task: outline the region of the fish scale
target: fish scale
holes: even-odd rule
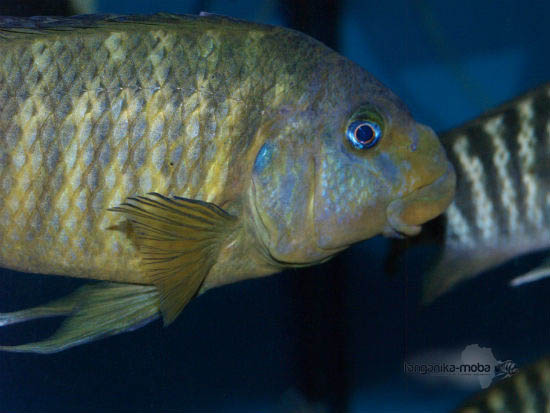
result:
[[[42,307],[0,314],[0,326],[46,316],[70,316],[50,339],[19,346],[0,346],[0,350],[48,353],[142,326],[160,316],[169,325],[195,295],[219,285],[325,261],[352,243],[380,234],[417,234],[421,224],[443,212],[453,197],[456,176],[433,130],[416,122],[399,99],[363,69],[313,39],[292,30],[244,22],[218,16],[160,15],[148,16],[76,16],[72,18],[0,18],[0,80],[0,181],[4,190],[0,207],[0,265],[19,270],[109,280],[91,285]],[[376,136],[371,145],[359,144],[357,130],[370,128]]]
[[[122,202],[126,197],[155,191],[216,202],[233,188],[225,186],[228,179],[237,181],[228,168],[228,163],[246,144],[253,134],[254,119],[262,107],[256,104],[271,96],[260,92],[272,87],[275,76],[253,76],[251,72],[260,57],[242,47],[233,47],[214,30],[203,30],[197,35],[189,28],[168,27],[147,32],[106,30],[89,37],[84,29],[80,36],[67,36],[62,32],[38,37],[34,42],[0,41],[0,51],[5,56],[0,63],[0,135],[3,141],[0,174],[4,195],[0,205],[0,260],[9,267],[26,271],[52,272],[83,277],[99,271],[101,278],[124,281],[139,273],[133,247],[122,241],[122,234],[105,230],[120,218],[106,209]],[[266,34],[243,35],[236,31],[234,42],[254,44]],[[251,112],[248,120],[239,120],[244,105]],[[237,76],[242,82],[230,84]],[[120,258],[113,263],[113,252]],[[222,57],[224,70],[220,70]]]
[[[427,276],[424,283],[426,301],[432,300],[458,282],[526,253],[550,248],[550,144],[550,85],[546,84],[464,125],[442,135],[442,144],[446,149],[450,160],[455,166],[457,174],[456,197],[445,214],[445,234],[443,254]],[[547,274],[550,270],[546,263],[536,272],[541,273],[544,268]]]
[[[445,135],[443,142],[446,147],[450,148],[449,155],[453,160],[459,174],[465,176],[466,182],[459,181],[455,205],[472,225],[470,230],[482,238],[481,225],[473,225],[474,222],[485,222],[490,228],[490,239],[496,239],[499,231],[507,234],[506,239],[515,238],[522,234],[532,236],[534,231],[540,235],[546,234],[550,217],[545,204],[545,198],[549,190],[549,183],[547,166],[550,162],[550,154],[539,149],[548,137],[545,128],[550,122],[550,100],[546,88],[535,95],[524,98],[519,104],[493,116],[489,116],[469,127],[462,128],[459,132],[455,132]],[[513,232],[504,218],[509,215],[512,208],[518,210],[518,215],[522,217],[520,225],[524,230]],[[502,146],[502,151],[510,158],[503,173],[499,171],[495,157],[499,156],[497,146]],[[471,160],[480,160],[480,170],[473,168],[472,163],[459,161],[460,156],[466,156]],[[510,188],[515,192],[511,199],[502,198],[502,188]],[[480,217],[478,209],[490,206],[491,211],[486,218]],[[501,122],[501,128],[486,128],[493,122]],[[456,147],[461,140],[468,144]],[[479,185],[479,193],[474,194],[469,191],[475,191]],[[493,225],[486,222],[493,219]]]

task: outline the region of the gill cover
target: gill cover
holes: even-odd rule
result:
[[[268,251],[272,259],[284,265],[293,265],[310,264],[323,257],[311,245],[311,235],[314,230],[312,225],[311,214],[313,199],[315,172],[314,156],[308,146],[282,137],[278,137],[264,143],[258,153],[253,165],[251,193],[252,208],[257,235]]]

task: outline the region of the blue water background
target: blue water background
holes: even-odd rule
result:
[[[135,332],[103,340],[51,356],[24,355],[0,353],[0,412],[73,411],[163,411],[284,412],[299,404],[293,362],[295,320],[288,288],[290,278],[300,276],[299,271],[288,271],[281,275],[248,281],[213,290],[193,301],[172,326],[164,330],[159,321]],[[535,359],[550,350],[549,311],[550,281],[510,291],[505,281],[543,257],[537,255],[529,260],[518,260],[467,283],[429,307],[419,306],[419,284],[430,250],[410,251],[403,260],[408,269],[392,279],[382,269],[388,250],[388,242],[378,237],[346,250],[341,275],[345,280],[347,327],[347,353],[350,366],[350,412],[446,412],[469,393],[451,386],[427,387],[402,374],[402,364],[406,357],[430,349],[456,349],[472,343],[491,348],[497,360],[511,359],[520,364]],[[453,127],[512,97],[550,79],[550,55],[548,51],[550,3],[541,1],[370,1],[348,0],[342,4],[340,52],[363,66],[393,90],[407,103],[416,118],[440,131]],[[97,1],[99,12],[146,13],[161,11],[196,14],[200,9],[259,22],[284,25],[288,19],[284,9],[273,1]],[[25,308],[67,293],[82,282],[76,280],[21,274],[5,270],[0,279],[0,311]],[[45,320],[0,331],[1,343],[29,341],[45,336],[60,323],[56,320]]]

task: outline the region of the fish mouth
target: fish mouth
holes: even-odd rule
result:
[[[419,234],[421,230],[421,225],[443,213],[453,200],[456,186],[456,176],[454,168],[450,162],[447,162],[447,168],[445,172],[435,180],[429,184],[423,185],[404,197],[390,202],[386,210],[386,214],[388,226],[382,233],[386,236],[394,237],[413,236]]]

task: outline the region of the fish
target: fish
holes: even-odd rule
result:
[[[198,16],[164,14],[148,15],[90,15],[67,17],[0,17],[0,265],[20,272],[60,275],[96,280],[67,296],[38,307],[0,314],[0,327],[41,317],[66,316],[61,326],[50,338],[34,343],[0,347],[5,351],[50,353],[140,327],[156,319],[169,326],[193,297],[217,286],[324,262],[354,243],[382,234],[389,236],[418,234],[422,224],[443,212],[454,196],[455,173],[436,134],[427,126],[416,122],[403,102],[365,70],[314,39],[294,30],[204,13]]]
[[[457,173],[457,184],[455,198],[449,207],[432,227],[431,239],[442,245],[441,253],[424,278],[423,287],[423,302],[429,303],[462,282],[519,256],[538,251],[543,252],[550,249],[550,84],[544,84],[504,104],[469,122],[440,135],[442,143]],[[524,274],[520,274],[511,281],[512,287],[550,276],[550,250],[548,260]]]
[[[452,411],[455,413],[515,413],[519,412],[540,413],[544,413],[550,411],[550,357],[546,356],[533,364],[521,369],[509,377],[496,382],[470,399],[466,401],[458,408]]]

